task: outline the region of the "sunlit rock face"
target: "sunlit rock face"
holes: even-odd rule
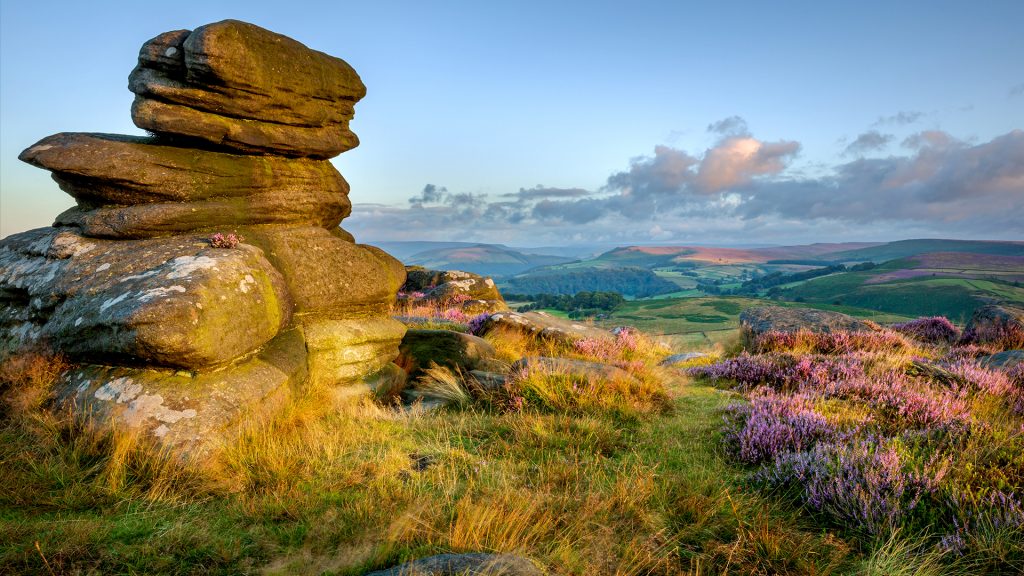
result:
[[[365,89],[357,73],[344,61],[248,23],[230,20],[162,34],[144,44],[128,84],[136,96],[131,117],[150,137],[60,132],[25,149],[19,159],[51,172],[59,187],[76,200],[76,206],[56,217],[54,226],[14,235],[0,241],[0,349],[11,353],[40,346],[63,354],[75,363],[55,392],[58,405],[114,425],[136,429],[187,458],[205,459],[242,414],[272,410],[311,385],[336,387],[349,397],[384,379],[406,329],[387,316],[407,275],[400,262],[377,248],[360,245],[338,226],[350,213],[349,185],[328,159],[359,144],[348,124]]]

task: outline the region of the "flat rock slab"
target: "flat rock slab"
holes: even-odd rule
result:
[[[399,345],[406,331],[405,325],[389,318],[342,319],[338,320],[313,316],[300,317],[301,326],[308,351],[311,376],[311,383],[333,387],[361,384],[363,377],[383,369],[398,356]]]
[[[334,232],[318,227],[286,228],[263,227],[259,228],[240,228],[247,241],[262,248],[271,262],[280,270],[296,305],[296,312],[341,318],[379,316],[389,314],[397,290],[405,280],[404,266],[388,254],[376,247],[354,244],[341,237],[341,231]]]
[[[147,42],[140,51],[138,65],[129,78],[129,89],[137,95],[132,118],[139,127],[156,132],[201,138],[215,144],[249,152],[327,158],[357,146],[358,140],[347,126],[354,113],[354,104],[365,95],[365,87],[356,72],[345,61],[311,49],[290,38],[244,22],[227,20],[194,29],[166,32]]]
[[[18,159],[51,172],[63,189],[77,199],[90,203],[131,205],[152,202],[187,202],[218,198],[246,197],[274,193],[284,202],[308,202],[307,197],[314,197],[327,204],[347,204],[349,186],[330,162],[325,161],[236,154],[170,145],[157,138],[91,133],[59,133],[40,140],[22,152]]]
[[[443,554],[419,559],[385,570],[370,572],[364,576],[543,576],[543,572],[530,560],[521,556],[506,554],[467,553],[469,554]]]
[[[203,237],[184,237],[122,242],[86,238],[66,230],[46,228],[13,235],[0,242],[0,312],[0,321],[7,320],[3,331],[9,345],[17,346],[44,339],[78,361],[102,363],[134,363],[199,370],[216,366],[252,352],[273,338],[290,321],[292,306],[283,279],[258,248],[244,244],[235,249],[212,249]]]
[[[217,231],[245,225],[278,224],[335,228],[351,211],[348,184],[329,161],[249,156],[170,146],[155,139],[101,134],[63,133],[45,138],[22,152],[20,159],[51,172],[61,188],[77,199],[79,205],[58,216],[56,225],[75,226],[91,237],[137,239],[206,230]]]
[[[64,375],[56,388],[57,404],[93,424],[132,431],[184,460],[205,461],[223,445],[230,425],[239,423],[240,419],[271,414],[283,406],[294,391],[302,386],[307,375],[305,348],[300,331],[290,330],[279,335],[257,357],[213,373],[195,374],[148,369],[89,365],[79,366]]]
[[[768,332],[779,332],[788,333],[802,331],[817,333],[848,332],[875,332],[881,329],[876,323],[855,318],[846,314],[809,308],[768,306],[745,309],[739,316],[741,333],[745,341],[751,341]]]
[[[484,324],[481,334],[494,329],[505,329],[518,331],[531,335],[555,340],[568,343],[585,338],[609,339],[614,338],[610,332],[590,325],[563,319],[538,311],[523,313],[507,311],[492,314]]]

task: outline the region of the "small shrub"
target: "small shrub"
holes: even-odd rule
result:
[[[240,243],[244,241],[244,237],[233,232],[228,234],[218,233],[213,234],[208,240],[211,247],[225,249],[232,249],[237,247]]]

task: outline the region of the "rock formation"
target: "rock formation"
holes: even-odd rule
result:
[[[467,314],[473,315],[488,312],[507,311],[508,307],[496,285],[492,279],[468,272],[455,270],[432,270],[418,266],[410,266],[406,268],[407,280],[400,291],[411,299],[435,302],[457,307]]]
[[[760,336],[769,332],[789,332],[806,331],[814,333],[853,332],[876,332],[881,330],[880,326],[874,322],[858,319],[845,314],[809,308],[772,306],[760,306],[744,310],[739,317],[741,337],[748,346]]]
[[[348,124],[366,88],[348,63],[251,24],[230,20],[162,34],[144,44],[128,86],[137,96],[131,112],[136,125],[153,133],[151,137],[66,133],[49,136],[22,152],[20,159],[51,172],[59,187],[76,199],[77,206],[58,216],[53,226],[14,235],[0,242],[0,344],[8,350],[45,344],[77,363],[55,391],[59,402],[98,419],[139,429],[182,455],[207,456],[218,432],[245,412],[271,409],[312,383],[357,390],[397,369],[392,363],[406,327],[387,316],[397,290],[405,282],[405,267],[382,250],[357,244],[338,224],[351,213],[347,183],[327,159],[359,144]]]

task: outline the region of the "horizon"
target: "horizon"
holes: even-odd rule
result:
[[[399,10],[368,6],[309,5],[316,18],[270,2],[219,2],[190,7],[185,14],[111,1],[69,6],[54,1],[44,5],[0,4],[0,237],[48,224],[72,202],[43,171],[17,161],[18,152],[56,131],[142,134],[131,124],[126,80],[142,43],[161,32],[232,18],[253,22],[350,62],[368,86],[368,96],[357,105],[353,127],[363,144],[334,161],[352,187],[353,214],[341,224],[361,241],[465,241],[526,247],[596,245],[794,245],[821,242],[883,242],[907,239],[1017,240],[1024,237],[1024,77],[1016,61],[1024,42],[1014,25],[1024,19],[1024,3],[999,1],[976,7],[965,2],[861,3],[840,6],[797,3],[781,7],[747,3],[740,12],[710,5],[685,9],[650,1],[640,8],[570,4],[404,6]],[[89,46],[84,65],[67,54],[74,46]]]

